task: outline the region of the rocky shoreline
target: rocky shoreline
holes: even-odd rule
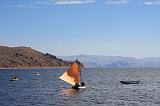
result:
[[[0,68],[3,69],[8,68],[6,69],[10,68],[14,68],[21,69],[26,68],[24,69],[33,68],[44,68],[61,67],[66,67],[71,66],[69,65],[73,62],[63,60],[59,58],[58,58],[54,55],[47,53],[45,53],[45,54],[35,50],[30,47],[12,47],[0,46]]]

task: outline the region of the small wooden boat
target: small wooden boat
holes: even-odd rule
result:
[[[12,81],[16,81],[20,79],[15,76],[14,76],[9,80]]]
[[[39,72],[36,72],[36,75],[39,76],[40,75]]]
[[[139,81],[119,81],[123,84],[139,84],[141,82]]]

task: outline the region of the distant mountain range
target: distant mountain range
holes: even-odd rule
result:
[[[66,67],[70,66],[71,62],[62,60],[63,59],[58,58],[54,55],[47,53],[45,54],[35,50],[29,47],[12,47],[0,46],[0,68],[34,68],[34,67],[38,68],[51,67]]]
[[[69,61],[74,61],[77,59],[79,59],[80,63],[81,61],[85,67],[97,67],[104,68],[108,67],[115,68],[122,68],[127,67],[125,68],[136,67],[160,67],[160,58],[149,58],[139,59],[131,57],[113,56],[105,56],[87,55],[83,55],[65,56],[61,56],[55,57],[57,56],[47,53],[44,54],[29,47],[12,47],[0,46],[0,68],[18,68],[43,67],[67,67],[71,65],[69,64],[73,63]]]
[[[116,68],[126,68],[124,67],[128,68],[133,67],[131,68],[136,67],[160,67],[160,58],[149,58],[139,59],[131,57],[114,56],[104,56],[88,55],[75,55],[73,56],[59,56],[59,58],[61,58],[65,60],[72,61],[76,60],[77,59],[78,59],[83,63],[85,67],[99,67],[103,68],[107,67]]]

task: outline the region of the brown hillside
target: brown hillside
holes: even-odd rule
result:
[[[56,57],[56,56],[46,53],[46,54],[39,52],[29,47],[10,47],[0,46],[0,67],[3,68],[21,68],[38,67],[65,67],[70,65],[71,63],[72,62],[65,61]]]

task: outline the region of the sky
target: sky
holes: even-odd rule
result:
[[[48,52],[49,53],[56,55],[66,56],[83,54],[92,55],[122,56],[142,58],[147,57],[160,57],[160,16],[160,0],[0,0],[0,45],[13,47],[16,46],[28,46],[33,48],[44,53]]]

